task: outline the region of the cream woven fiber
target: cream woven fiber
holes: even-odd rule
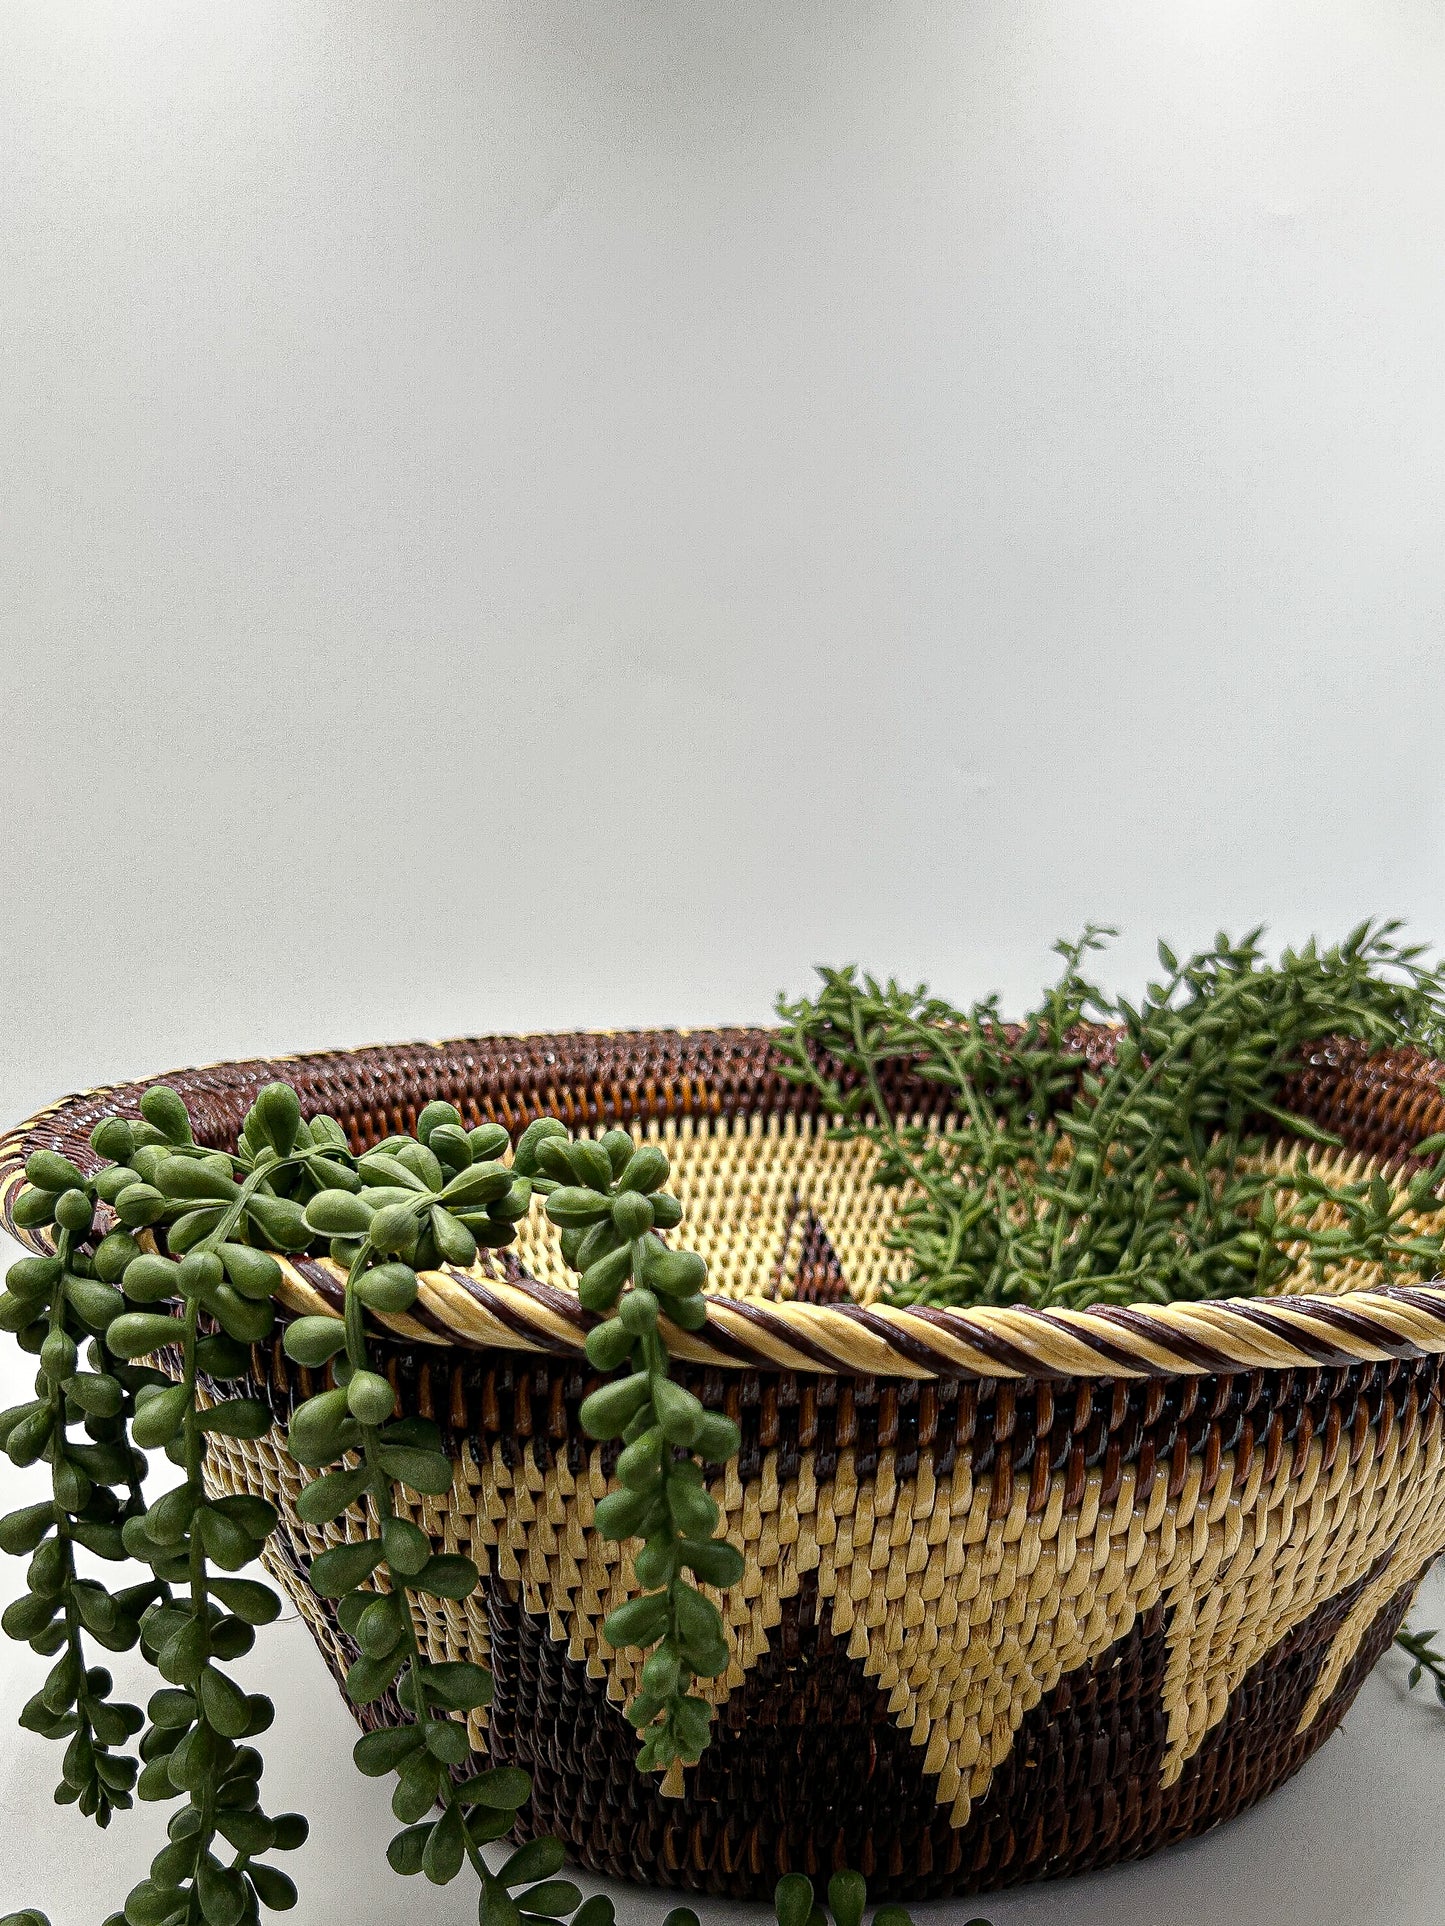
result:
[[[872,1184],[875,1152],[864,1142],[840,1143],[810,1119],[769,1117],[732,1122],[669,1118],[646,1129],[674,1158],[673,1187],[684,1203],[687,1239],[709,1262],[710,1322],[697,1334],[675,1334],[674,1349],[684,1359],[719,1365],[908,1376],[1141,1376],[1375,1361],[1445,1352],[1445,1289],[1431,1282],[1381,1291],[1368,1267],[1339,1267],[1318,1287],[1302,1262],[1280,1298],[1049,1311],[986,1306],[963,1310],[889,1308],[878,1299],[905,1271],[905,1259],[886,1245],[902,1196]],[[555,1230],[538,1211],[524,1225],[512,1259],[487,1256],[468,1273],[449,1268],[425,1275],[418,1315],[382,1320],[411,1341],[561,1352],[581,1350],[590,1322],[577,1303]],[[287,1266],[283,1300],[296,1312],[339,1308],[342,1276],[329,1262]],[[825,1304],[794,1301],[808,1245],[832,1251],[854,1303]],[[1315,1148],[1310,1164],[1350,1180],[1395,1169],[1365,1157],[1341,1158]],[[1298,1147],[1281,1145],[1271,1156],[1282,1170],[1293,1164]],[[1435,1229],[1443,1219],[1437,1215],[1416,1220]]]
[[[743,1681],[804,1575],[815,1572],[821,1609],[919,1748],[954,1827],[962,1827],[1012,1746],[1022,1719],[1064,1675],[1100,1656],[1157,1602],[1170,1609],[1169,1659],[1163,1695],[1168,1735],[1163,1784],[1171,1785],[1217,1723],[1247,1671],[1324,1602],[1362,1580],[1360,1595],[1333,1640],[1299,1728],[1311,1725],[1379,1610],[1445,1549],[1445,1444],[1438,1402],[1421,1411],[1412,1393],[1402,1414],[1355,1441],[1313,1438],[1304,1457],[1252,1449],[1245,1463],[1226,1453],[1210,1490],[1197,1454],[1174,1501],[1162,1476],[1138,1506],[1132,1465],[1112,1506],[1100,1505],[1100,1472],[1089,1473],[1081,1504],[1067,1508],[1062,1476],[1051,1477],[1043,1509],[1030,1516],[1027,1481],[1017,1480],[1005,1515],[992,1519],[994,1479],[975,1476],[964,1452],[945,1481],[934,1478],[932,1452],[921,1453],[915,1476],[898,1480],[891,1449],[880,1453],[875,1473],[859,1478],[852,1450],[840,1452],[834,1477],[819,1483],[807,1452],[796,1478],[779,1485],[776,1452],[766,1453],[759,1477],[743,1486],[732,1469],[712,1489],[724,1515],[720,1529],[744,1555],[744,1579],[719,1601],[733,1658],[726,1676],[701,1689],[718,1705]],[[397,1495],[440,1550],[463,1550],[507,1584],[620,1706],[637,1690],[640,1655],[613,1651],[601,1633],[605,1615],[635,1591],[630,1548],[606,1543],[589,1528],[606,1485],[596,1450],[577,1479],[561,1460],[543,1473],[528,1442],[518,1468],[508,1471],[499,1449],[480,1464],[464,1449],[450,1500]],[[278,1430],[258,1443],[215,1440],[211,1464],[221,1489],[262,1491],[281,1509],[302,1565],[333,1542],[365,1535],[359,1515],[323,1531],[300,1526],[293,1506],[301,1481]],[[417,1629],[431,1656],[488,1658],[487,1624],[482,1606],[438,1601],[417,1610]],[[336,1664],[345,1663],[329,1619],[287,1560],[272,1566]],[[481,1745],[486,1714],[473,1714],[472,1739]],[[664,1790],[683,1790],[676,1770]]]

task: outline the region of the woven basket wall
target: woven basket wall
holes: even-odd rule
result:
[[[715,1688],[715,1737],[701,1764],[663,1784],[634,1770],[635,1737],[622,1716],[639,1660],[604,1643],[600,1622],[632,1590],[630,1552],[589,1531],[616,1455],[582,1436],[576,1411],[595,1381],[581,1350],[587,1327],[545,1222],[470,1273],[436,1272],[377,1348],[403,1409],[438,1421],[457,1465],[449,1500],[399,1499],[442,1548],[469,1551],[487,1575],[466,1605],[437,1602],[418,1624],[434,1656],[476,1656],[495,1671],[495,1706],[472,1721],[477,1751],[532,1771],[535,1791],[518,1836],[555,1829],[583,1864],[615,1875],[742,1896],[766,1894],[781,1871],[860,1867],[877,1897],[960,1893],[1107,1864],[1211,1827],[1259,1798],[1298,1768],[1334,1729],[1445,1540],[1445,1289],[1373,1290],[1367,1273],[1339,1278],[1340,1295],[1076,1313],[891,1311],[876,1301],[901,1261],[883,1245],[894,1200],[870,1184],[867,1147],[832,1144],[804,1098],[778,1076],[767,1031],[476,1040],[223,1066],[173,1075],[206,1142],[230,1145],[254,1091],[279,1074],[348,1126],[358,1147],[402,1126],[434,1095],[515,1129],[545,1111],[588,1129],[619,1120],[669,1146],[691,1241],[712,1266],[709,1323],[681,1344],[689,1386],[741,1424],[742,1455],[711,1481],[747,1573],[722,1603],[734,1660]],[[1345,1139],[1339,1162],[1399,1179],[1411,1144],[1445,1125],[1439,1063],[1323,1045],[1286,1098]],[[316,1387],[274,1344],[256,1350],[255,1380],[278,1416],[268,1439],[215,1446],[216,1485],[263,1492],[282,1508],[271,1563],[338,1673],[354,1650],[302,1577],[311,1556],[364,1522],[313,1532],[294,1516],[301,1475],[283,1447],[290,1404]],[[0,1144],[0,1193],[8,1212],[26,1150],[49,1143],[88,1164],[87,1131],[101,1113],[134,1114],[140,1085],[68,1099]],[[340,1279],[329,1262],[290,1264],[284,1298],[293,1312],[340,1304]]]

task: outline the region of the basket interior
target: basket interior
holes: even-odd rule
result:
[[[257,1089],[278,1076],[295,1083],[307,1113],[326,1110],[343,1122],[357,1149],[414,1124],[422,1105],[435,1096],[453,1101],[468,1121],[497,1120],[515,1132],[538,1114],[555,1114],[580,1131],[621,1123],[666,1145],[675,1167],[671,1185],[686,1206],[688,1240],[709,1263],[711,1294],[729,1297],[872,1304],[907,1274],[907,1255],[889,1246],[904,1194],[873,1183],[876,1154],[865,1141],[839,1142],[806,1094],[782,1077],[771,1031],[726,1030],[694,1032],[587,1033],[379,1047],[283,1060],[239,1062],[172,1074],[203,1141],[230,1147]],[[1408,1153],[1423,1136],[1445,1126],[1439,1065],[1406,1050],[1373,1059],[1348,1040],[1327,1040],[1282,1095],[1283,1106],[1325,1125],[1343,1139],[1339,1150],[1308,1146],[1309,1163],[1349,1182],[1379,1171],[1394,1185],[1412,1174]],[[19,1152],[45,1142],[92,1163],[90,1124],[109,1111],[135,1115],[142,1083],[67,1101],[12,1141]],[[570,1284],[554,1228],[537,1212],[528,1220],[507,1263],[544,1282]],[[1285,1292],[1369,1289],[1379,1274],[1371,1265],[1339,1266],[1320,1282],[1303,1262],[1283,1286]],[[938,1101],[938,1088],[896,1079],[889,1103],[915,1116]],[[1110,1032],[1080,1033],[1081,1054],[1099,1063],[1112,1053]],[[1298,1142],[1279,1137],[1264,1158],[1284,1173],[1299,1154]],[[1415,1220],[1436,1230],[1445,1214]]]
[[[908,1258],[888,1242],[907,1192],[879,1187],[873,1180],[878,1155],[865,1140],[838,1141],[818,1118],[775,1113],[734,1119],[667,1118],[650,1122],[645,1133],[666,1148],[674,1166],[669,1185],[684,1203],[688,1241],[709,1263],[709,1293],[729,1297],[872,1304],[908,1275]],[[576,1285],[560,1253],[559,1234],[539,1211],[524,1222],[515,1255],[528,1276],[557,1285]],[[1353,1261],[1328,1267],[1319,1277],[1299,1245],[1297,1266],[1278,1289],[1280,1295],[1372,1289],[1380,1282],[1380,1266]],[[1340,1185],[1383,1173],[1394,1188],[1408,1175],[1398,1160],[1311,1145],[1305,1150],[1310,1170]],[[1278,1172],[1283,1196],[1301,1148],[1298,1140],[1278,1136],[1250,1166]],[[1412,1228],[1439,1231],[1445,1213],[1406,1214]],[[1343,1212],[1322,1205],[1310,1219],[1312,1229],[1344,1222]]]

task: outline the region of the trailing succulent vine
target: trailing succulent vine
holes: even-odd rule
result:
[[[270,1423],[268,1410],[252,1398],[222,1398],[202,1408],[201,1374],[220,1386],[249,1369],[251,1343],[271,1329],[270,1295],[281,1275],[274,1257],[246,1240],[256,1232],[294,1249],[296,1227],[259,1177],[231,1185],[229,1160],[195,1146],[182,1102],[162,1085],[145,1094],[140,1120],[105,1119],[91,1141],[109,1162],[88,1177],[53,1151],[33,1154],[14,1213],[20,1227],[53,1232],[54,1256],[23,1258],[9,1270],[0,1319],[40,1360],[36,1403],[3,1414],[0,1430],[13,1463],[49,1463],[53,1498],[3,1521],[6,1548],[34,1545],[27,1593],[6,1612],[5,1631],[60,1659],[25,1716],[32,1729],[67,1743],[57,1801],[76,1803],[103,1823],[132,1798],[187,1801],[169,1822],[169,1842],[108,1926],[157,1926],[172,1919],[234,1926],[295,1904],[295,1886],[264,1855],[300,1846],[307,1830],[300,1815],[266,1816],[259,1803],[260,1753],[250,1744],[273,1720],[270,1701],[244,1692],[223,1668],[251,1649],[255,1626],[276,1618],[280,1605],[269,1585],[228,1576],[255,1559],[277,1516],[261,1498],[208,1496],[201,1477],[207,1435],[255,1436]],[[142,1716],[109,1700],[109,1674],[84,1667],[84,1635],[118,1651],[138,1646],[163,1679]],[[74,1545],[107,1560],[149,1563],[153,1579],[113,1594],[75,1571]],[[142,1491],[146,1450],[163,1449],[183,1480],[147,1507]],[[166,1222],[173,1255],[143,1250],[135,1232]],[[173,1355],[178,1381],[135,1360],[164,1349]],[[236,1194],[218,1209],[196,1206],[224,1180]],[[136,1758],[114,1752],[143,1727]],[[96,1237],[100,1206],[114,1215],[115,1227]],[[92,1442],[72,1441],[78,1423]]]
[[[817,1899],[812,1882],[805,1875],[787,1874],[777,1882],[774,1893],[774,1915],[779,1926],[860,1926],[867,1909],[866,1882],[860,1873],[845,1869],[834,1873],[828,1881],[825,1902]],[[899,1905],[885,1905],[874,1912],[871,1926],[912,1926],[911,1915]],[[662,1926],[701,1926],[696,1912],[687,1907],[675,1907],[664,1918]],[[964,1926],[989,1926],[986,1920],[973,1919]]]
[[[705,1465],[729,1462],[741,1445],[738,1427],[670,1378],[666,1324],[690,1331],[704,1323],[706,1265],[695,1253],[666,1248],[658,1234],[681,1222],[681,1204],[665,1190],[669,1160],[655,1143],[636,1147],[627,1131],[611,1130],[596,1142],[567,1142],[561,1126],[543,1119],[522,1136],[515,1161],[545,1196],[548,1216],[561,1227],[562,1254],[578,1276],[583,1307],[608,1316],[587,1335],[587,1356],[600,1372],[631,1368],[592,1393],[580,1408],[582,1426],[593,1438],[623,1443],[615,1471],[622,1488],[598,1502],[594,1527],[608,1541],[645,1540],[633,1563],[641,1593],[608,1615],[603,1632],[614,1647],[651,1648],[628,1718],[642,1733],[638,1767],[647,1771],[696,1762],[708,1742],[709,1704],[688,1690],[694,1679],[720,1676],[729,1659],[719,1609],[685,1574],[724,1590],[742,1578],[743,1560],[734,1546],[713,1536],[720,1512],[705,1487]]]
[[[1412,1218],[1439,1210],[1445,1186],[1445,1135],[1418,1144],[1419,1171],[1398,1194],[1381,1179],[1346,1181],[1301,1150],[1284,1170],[1259,1161],[1281,1129],[1323,1147],[1339,1142],[1318,1126],[1280,1108],[1284,1084],[1310,1043],[1331,1034],[1357,1038],[1374,1051],[1410,1042],[1438,1052],[1445,1029],[1445,976],[1389,924],[1362,924],[1342,945],[1320,952],[1313,943],[1270,962],[1257,930],[1181,960],[1161,942],[1161,975],[1137,1005],[1090,982],[1080,965],[1110,932],[1090,928],[1078,942],[1056,945],[1064,968],[1035,1011],[1010,1026],[993,996],[964,1011],[928,993],[846,970],[824,970],[816,998],[779,1002],[787,1074],[815,1095],[843,1138],[865,1137],[878,1151],[876,1181],[904,1192],[892,1243],[908,1266],[889,1294],[896,1304],[1069,1306],[1270,1293],[1304,1264],[1321,1284],[1347,1264],[1372,1264],[1387,1284],[1445,1271],[1445,1231],[1418,1228]],[[898,1115],[888,1096],[899,1070],[937,1090],[943,1115]],[[1118,1027],[1113,1061],[1094,1067],[1082,1056],[1075,1031],[1085,1021]]]
[[[247,1926],[296,1903],[295,1886],[265,1856],[303,1843],[305,1819],[261,1810],[259,1738],[274,1716],[269,1700],[245,1693],[225,1671],[281,1608],[270,1585],[234,1575],[257,1558],[278,1517],[262,1498],[210,1495],[203,1480],[207,1437],[260,1438],[273,1423],[266,1403],[220,1389],[250,1372],[253,1346],[273,1334],[279,1253],[326,1252],[346,1271],[343,1315],[293,1317],[282,1330],[287,1356],[330,1381],[292,1410],[287,1447],[312,1476],[296,1506],[308,1527],[362,1520],[351,1536],[313,1559],[308,1578],[360,1650],[345,1687],[358,1707],[392,1692],[402,1718],[359,1739],[354,1762],[367,1776],[395,1775],[390,1865],[441,1884],[472,1868],[482,1926],[607,1925],[613,1907],[560,1878],[561,1842],[535,1838],[491,1870],[480,1849],[505,1835],[531,1794],[525,1771],[475,1766],[465,1716],[491,1702],[491,1675],[480,1665],[426,1659],[417,1638],[413,1598],[467,1599],[481,1581],[469,1557],[439,1553],[397,1502],[397,1491],[444,1496],[454,1475],[436,1425],[396,1414],[394,1390],[370,1357],[367,1313],[403,1314],[418,1298],[417,1272],[507,1245],[540,1196],[589,1309],[612,1313],[589,1334],[588,1357],[602,1373],[632,1367],[586,1399],[581,1420],[592,1437],[622,1441],[618,1491],[598,1505],[597,1528],[609,1540],[643,1539],[634,1566],[643,1591],[605,1621],[608,1640],[646,1651],[642,1691],[630,1709],[644,1770],[696,1761],[708,1741],[710,1706],[688,1688],[727,1667],[720,1611],[687,1575],[723,1588],[741,1576],[741,1556],[721,1539],[703,1471],[737,1452],[738,1429],[671,1380],[665,1330],[704,1322],[702,1259],[662,1241],[682,1221],[663,1150],[618,1130],[576,1141],[556,1119],[540,1119],[513,1145],[501,1125],[467,1127],[452,1104],[429,1103],[416,1128],[355,1156],[334,1118],[303,1119],[295,1091],[278,1082],[259,1093],[233,1153],[197,1145],[181,1098],[163,1085],[144,1094],[139,1119],[106,1118],[91,1136],[103,1164],[89,1175],[47,1149],[32,1154],[14,1212],[19,1228],[48,1234],[55,1250],[10,1267],[0,1320],[40,1362],[35,1399],[0,1418],[0,1439],[15,1464],[48,1463],[53,1495],[3,1520],[0,1546],[31,1557],[28,1592],[5,1613],[5,1630],[57,1661],[23,1723],[67,1744],[58,1796],[106,1825],[114,1808],[185,1797],[149,1875],[105,1926]],[[86,1639],[116,1651],[137,1647],[162,1676],[146,1713],[113,1700],[110,1673],[87,1664]],[[150,1580],[114,1594],[76,1572],[73,1547],[150,1566]],[[145,1452],[161,1450],[182,1480],[147,1505]]]

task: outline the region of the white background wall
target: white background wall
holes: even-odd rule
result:
[[[222,1055],[494,1028],[757,1019],[820,958],[927,976],[954,994],[1033,994],[1052,938],[1093,916],[1125,925],[1119,972],[1137,981],[1160,931],[1187,941],[1261,918],[1291,937],[1388,910],[1445,939],[1440,709],[1445,419],[1445,24],[1433,0],[903,0],[695,0],[224,6],[13,0],[0,13],[0,638],[5,649],[0,1104],[6,1122],[66,1089]],[[1294,1884],[1310,1922],[1432,1919],[1442,1866],[1415,1859],[1445,1741],[1377,1679],[1361,1715],[1298,1786],[1221,1840],[1152,1868],[992,1907],[1007,1922],[1240,1918]],[[270,1670],[284,1709],[278,1780],[319,1816],[301,1921],[463,1919],[465,1901],[384,1882],[384,1799],[344,1764],[344,1716],[297,1632]],[[47,1748],[10,1735],[0,1756],[0,1901],[49,1899],[56,1926],[92,1926],[146,1860],[146,1823],[98,1844],[73,1816],[49,1820]],[[337,1762],[329,1791],[298,1748],[324,1729]],[[0,1658],[0,1693],[32,1689],[28,1654]]]

